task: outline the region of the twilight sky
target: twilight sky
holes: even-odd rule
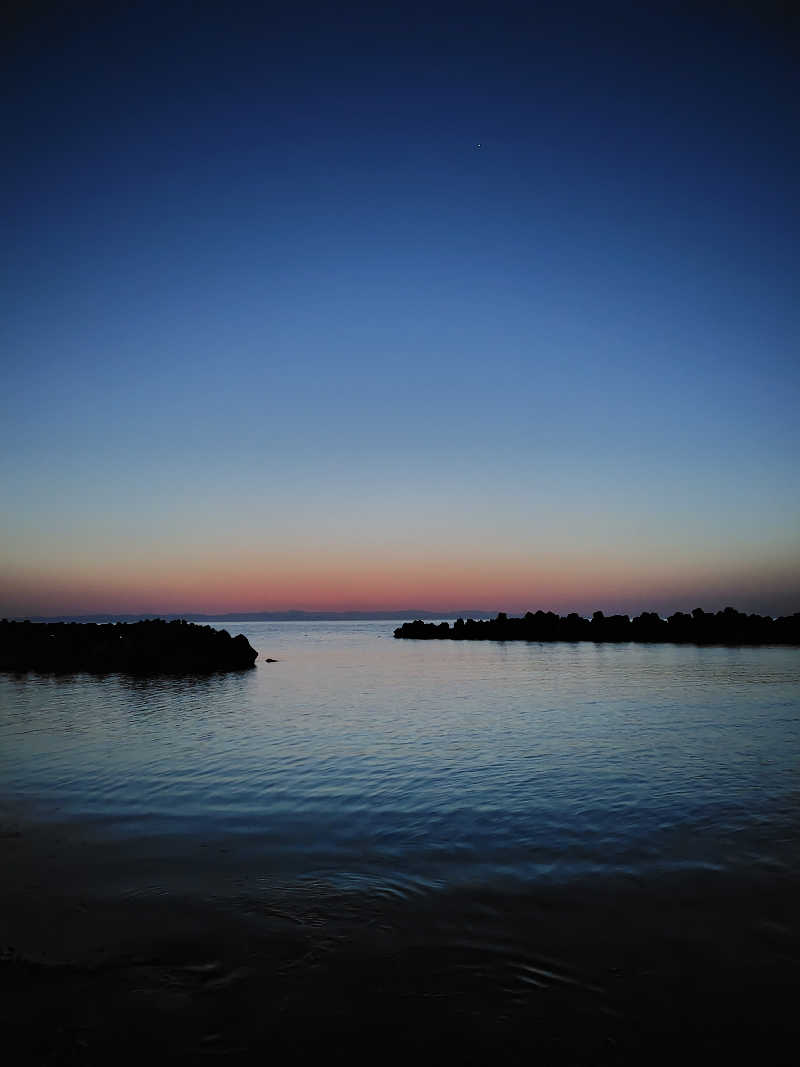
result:
[[[388,4],[268,6],[187,4],[79,7],[84,14],[23,15],[5,29],[1,75],[4,142],[0,426],[0,614],[380,608],[614,610],[735,607],[777,613],[800,610],[800,302],[796,293],[800,179],[798,27],[740,4],[691,5],[693,13],[666,18],[625,5]]]

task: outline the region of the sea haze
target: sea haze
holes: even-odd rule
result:
[[[260,652],[255,670],[201,678],[1,676],[0,681],[0,797],[6,813],[24,821],[90,825],[92,838],[105,844],[104,888],[135,894],[193,890],[226,902],[312,886],[409,895],[561,885],[601,877],[651,881],[677,873],[712,871],[767,880],[799,870],[797,754],[800,749],[799,657],[796,648],[394,641],[394,622],[252,622],[236,626]]]

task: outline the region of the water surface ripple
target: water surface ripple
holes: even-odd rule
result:
[[[0,798],[5,808],[45,821],[85,820],[109,846],[109,877],[114,868],[114,845],[125,845],[118,876],[124,889],[168,887],[207,869],[212,892],[246,896],[287,885],[324,885],[401,896],[443,888],[563,883],[596,874],[640,879],[675,870],[746,870],[770,876],[798,868],[798,771],[800,767],[800,655],[796,649],[626,645],[421,642],[393,640],[394,622],[372,623],[253,623],[236,625],[260,652],[256,670],[202,678],[0,676]],[[518,980],[538,981],[532,966]]]

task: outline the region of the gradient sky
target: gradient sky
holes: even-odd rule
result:
[[[80,7],[82,13],[23,15],[6,27],[2,72],[3,166],[0,614],[379,608],[626,610],[734,606],[772,613],[800,610],[800,303],[797,292],[800,85],[797,24],[734,3],[663,17],[630,5],[332,5],[265,6],[186,4]]]

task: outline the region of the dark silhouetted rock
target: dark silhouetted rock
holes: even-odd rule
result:
[[[118,672],[134,674],[190,674],[253,668],[257,655],[243,634],[233,637],[226,631],[178,620],[169,622],[154,619],[133,623],[41,623],[0,621],[0,670],[70,673],[83,670],[97,673]]]
[[[573,613],[563,618],[552,612],[527,612],[522,618],[510,618],[503,612],[488,620],[458,619],[452,629],[445,623],[426,623],[420,620],[403,624],[393,632],[396,638],[477,640],[521,640],[537,642],[568,641],[713,644],[742,645],[776,644],[781,645],[800,645],[800,613],[776,619],[743,613],[727,606],[723,611],[708,613],[697,607],[689,614],[677,612],[665,620],[653,612],[644,612],[632,620],[626,615],[605,616],[602,611],[595,611],[590,620]]]

